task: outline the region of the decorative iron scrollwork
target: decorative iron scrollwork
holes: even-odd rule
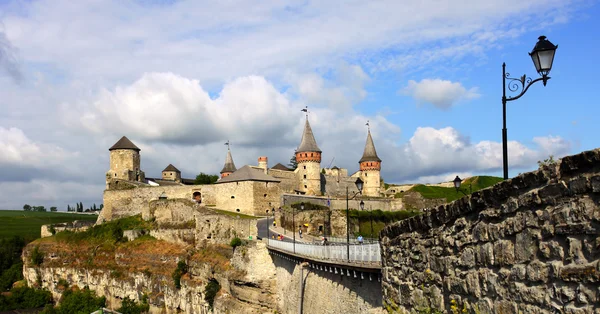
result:
[[[506,98],[509,100],[519,97],[525,92],[526,88],[526,86],[528,87],[532,82],[533,81],[531,77],[526,77],[528,76],[524,75],[519,78],[512,78],[510,77],[510,73],[506,73],[505,77],[508,81],[507,85],[508,89],[512,92],[520,92],[519,96],[514,97],[510,96]]]

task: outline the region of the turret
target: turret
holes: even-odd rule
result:
[[[176,167],[171,164],[169,164],[162,172],[162,180],[174,181],[180,183],[181,181],[181,172]]]
[[[268,157],[264,156],[262,156],[258,158],[258,167],[262,169],[263,169],[264,173],[267,174],[268,164]]]
[[[321,155],[322,151],[318,147],[307,117],[300,145],[299,146],[296,151],[296,161],[298,165],[297,175],[300,183],[299,190],[310,195],[321,195],[321,177],[320,169]]]
[[[368,196],[379,196],[381,191],[380,174],[382,160],[378,157],[369,128],[366,143],[362,157],[359,161],[360,166],[361,178],[364,182],[363,195]]]
[[[115,179],[122,180],[143,182],[145,180],[144,173],[140,168],[140,149],[127,138],[124,136],[109,149],[110,153],[110,170],[106,173],[107,189],[109,181]]]
[[[229,147],[229,142],[225,143],[228,147],[225,163],[223,168],[220,172],[221,176],[221,178],[227,177],[228,176],[237,170],[237,169],[233,161],[231,153]]]

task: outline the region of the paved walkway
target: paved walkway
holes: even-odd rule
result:
[[[276,237],[279,234],[283,235],[284,237],[289,239],[293,239],[293,234],[291,230],[285,230],[285,232],[284,233],[284,228],[277,226],[273,227],[272,224],[269,229],[270,229],[271,235],[275,234]],[[310,235],[303,233],[302,238],[299,237],[298,231],[296,231],[295,238],[295,242],[313,243],[313,241],[321,241],[321,238]]]

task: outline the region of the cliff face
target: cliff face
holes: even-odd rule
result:
[[[598,313],[600,298],[599,284],[600,280],[600,149],[562,158],[560,162],[497,184],[451,203],[428,210],[424,214],[389,225],[380,233],[383,267],[383,298],[387,309],[402,312],[417,309],[460,311],[464,308],[470,313]]]
[[[118,309],[126,296],[139,302],[144,294],[148,296],[151,313],[258,313],[271,312],[276,309],[276,298],[274,293],[275,271],[264,245],[260,243],[251,243],[246,246],[238,247],[234,254],[230,247],[218,246],[208,247],[195,251],[188,251],[186,247],[158,240],[129,242],[115,249],[106,249],[99,245],[69,244],[54,241],[50,238],[30,244],[24,251],[24,276],[30,286],[40,286],[50,291],[57,302],[65,288],[59,282],[66,281],[69,286],[88,287],[107,299],[107,308]],[[221,289],[214,301],[214,312],[210,311],[209,305],[205,298],[205,287],[212,278],[220,283]],[[181,288],[176,288],[171,274],[176,269],[178,260],[185,260],[188,265],[188,273],[181,278]],[[29,256],[36,245],[44,255],[44,261],[39,265],[31,265]]]

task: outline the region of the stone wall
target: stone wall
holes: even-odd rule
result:
[[[423,309],[461,310],[465,307],[469,313],[596,313],[600,310],[600,177],[600,149],[564,158],[556,164],[507,180],[451,203],[428,210],[422,215],[398,222],[387,227],[380,234],[383,265],[383,297],[385,305],[390,311],[413,312]]]
[[[293,193],[298,187],[298,183],[296,171],[289,171],[274,169],[268,169],[267,174],[280,180],[279,186],[281,191],[285,193]]]
[[[88,230],[95,223],[88,221],[79,221],[75,221],[66,223],[48,224],[41,226],[41,238],[52,236],[56,233],[64,231],[80,232]]]
[[[104,190],[103,201],[104,206],[98,218],[98,223],[115,219],[141,214],[144,219],[149,219],[150,215],[150,209],[149,205],[151,201],[156,200],[164,192],[168,199],[180,198],[181,199],[191,199],[194,192],[201,192],[202,196],[202,204],[215,205],[216,201],[214,191],[215,185],[188,185],[186,186],[165,186],[153,187],[149,186],[139,187],[133,187],[128,189],[118,190]]]
[[[361,200],[365,203],[365,210],[373,209],[374,210],[379,209],[383,211],[403,210],[402,199],[372,198],[365,197],[363,198],[355,198],[348,201],[348,207],[351,209],[361,209],[359,204]],[[324,206],[327,206],[328,197],[322,197],[302,195],[283,194],[281,198],[281,203],[288,206],[295,203],[308,202]],[[334,210],[345,210],[346,208],[345,189],[344,191],[344,198],[330,198],[330,207]],[[355,195],[352,192],[350,196]]]
[[[283,313],[299,313],[300,301],[302,305],[302,313],[336,314],[340,313],[349,314],[377,314],[384,313],[381,304],[381,283],[375,279],[371,281],[367,278],[362,279],[321,271],[306,267],[289,260],[272,255],[273,263],[276,268],[278,309]],[[303,290],[300,282],[304,281]]]

